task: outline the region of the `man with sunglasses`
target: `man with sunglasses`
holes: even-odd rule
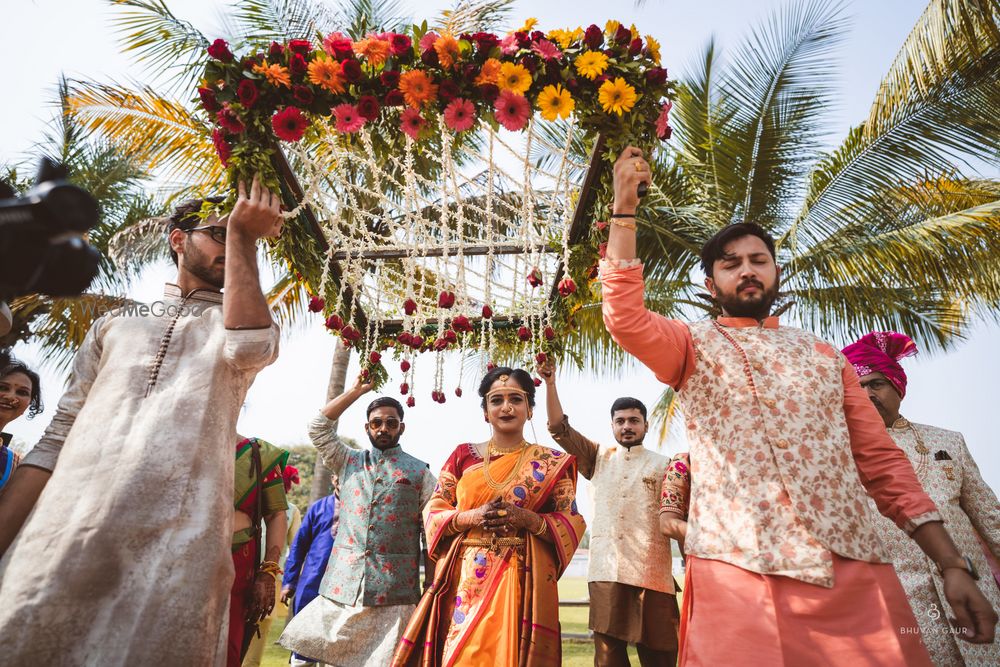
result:
[[[235,427],[239,409],[257,372],[277,358],[279,332],[259,284],[256,250],[259,239],[281,233],[280,198],[255,181],[248,188],[241,182],[235,207],[227,217],[214,212],[202,218],[202,201],[182,206],[169,221],[168,242],[177,265],[177,282],[166,286],[163,302],[171,308],[149,309],[145,315],[115,309],[95,321],[76,355],[68,387],[46,432],[22,463],[0,501],[0,581],[0,626],[20,628],[3,643],[4,664],[132,664],[156,655],[159,663],[173,665],[220,665],[226,660],[224,629],[233,575],[228,522],[232,516]]]
[[[310,424],[310,437],[329,468],[339,479],[340,523],[318,596],[292,619],[281,637],[281,644],[298,654],[331,665],[387,665],[420,596],[419,573],[423,527],[421,512],[433,493],[437,482],[427,463],[403,451],[398,442],[405,430],[402,405],[392,397],[380,397],[368,404],[365,429],[373,448],[361,450],[351,448],[339,439],[333,427],[345,410],[374,387],[359,377],[354,386],[328,403]],[[427,581],[432,580],[432,573],[426,572]]]
[[[857,372],[860,382],[896,444],[908,457],[923,488],[938,507],[953,539],[964,558],[948,563],[949,568],[964,569],[976,579],[979,588],[995,609],[1000,608],[1000,589],[991,575],[987,552],[1000,557],[1000,503],[992,489],[986,484],[960,433],[909,421],[899,413],[907,388],[907,376],[900,363],[901,359],[917,354],[917,346],[908,336],[894,332],[871,332],[842,350]],[[918,623],[924,643],[935,665],[1000,665],[1000,644],[974,644],[959,640],[949,623],[947,601],[944,590],[948,578],[929,560],[887,519],[874,514],[875,527],[891,559]]]

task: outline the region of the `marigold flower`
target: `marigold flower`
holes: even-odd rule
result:
[[[310,63],[308,67],[308,78],[310,82],[323,88],[335,94],[343,93],[345,89],[345,83],[342,74],[342,68],[339,62],[323,58],[317,58]]]
[[[266,65],[264,64],[257,64],[253,66],[253,71],[264,76],[268,82],[275,86],[291,87],[290,73],[287,68],[277,64]]]
[[[475,85],[496,84],[497,82],[501,66],[501,62],[495,58],[488,58],[483,64],[480,72],[474,81]]]
[[[453,35],[446,33],[439,37],[439,39],[434,42],[433,47],[438,56],[439,63],[443,69],[451,69],[458,60],[460,54],[458,42]]]
[[[543,118],[550,121],[556,120],[556,118],[565,119],[571,114],[575,107],[575,102],[570,93],[559,85],[550,85],[545,87],[536,100],[537,105]]]
[[[334,107],[331,111],[336,121],[336,131],[344,133],[354,133],[361,129],[368,120],[360,114],[356,106],[348,103],[344,103]]]
[[[509,131],[519,131],[525,126],[530,116],[531,109],[526,97],[510,90],[503,90],[495,102],[495,119]]]
[[[462,98],[457,98],[448,104],[444,111],[443,116],[444,121],[447,127],[456,132],[461,132],[472,128],[475,123],[476,117],[474,106],[469,100]]]
[[[353,48],[355,54],[365,57],[368,63],[375,67],[379,67],[383,65],[387,59],[390,53],[390,42],[380,39],[369,37],[354,43]]]
[[[437,92],[437,87],[426,73],[420,70],[411,70],[401,75],[399,85],[399,90],[403,93],[406,104],[414,108],[417,108],[434,100]]]
[[[505,62],[501,64],[497,81],[497,85],[502,92],[508,90],[522,95],[530,88],[532,81],[531,73],[523,65],[515,63]]]
[[[606,112],[620,115],[631,110],[635,104],[637,97],[636,90],[621,77],[603,82],[598,91],[598,100]]]
[[[287,107],[276,113],[272,118],[272,128],[276,136],[280,139],[291,142],[297,142],[302,138],[309,123],[307,119],[297,107]]]
[[[594,51],[589,51],[582,54],[576,59],[575,64],[576,71],[583,77],[593,80],[602,74],[608,67],[608,56],[602,52]]]
[[[400,117],[401,129],[405,134],[414,140],[417,140],[420,132],[426,123],[426,121],[416,109],[412,108],[407,108],[402,113]],[[417,309],[414,301],[413,310]],[[409,312],[406,314],[413,314]]]

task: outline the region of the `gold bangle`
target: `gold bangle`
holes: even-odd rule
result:
[[[272,576],[272,578],[277,579],[279,575],[284,574],[277,562],[271,561],[263,561],[258,568],[258,574],[268,574]]]
[[[626,222],[620,219],[612,219],[610,224],[620,227],[633,231],[637,230],[637,225],[634,223]]]
[[[541,537],[547,533],[548,529],[548,525],[546,521],[540,516],[539,517],[541,525],[539,529],[530,531],[533,535],[537,537]]]

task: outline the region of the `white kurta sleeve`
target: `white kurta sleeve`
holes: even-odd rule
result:
[[[996,558],[1000,558],[1000,502],[994,492],[984,480],[977,465],[969,452],[963,437],[959,436],[962,461],[962,481],[960,505],[985,543]]]
[[[54,416],[35,447],[22,460],[21,465],[33,466],[50,471],[54,469],[64,442],[86,400],[100,368],[102,352],[102,334],[107,315],[97,319],[91,327],[75,356],[67,388],[59,402]]]
[[[226,329],[225,334],[224,357],[227,363],[236,368],[243,371],[258,371],[271,364],[278,357],[280,330],[277,324],[273,322],[270,327],[259,329]]]
[[[310,439],[319,452],[327,466],[334,474],[340,475],[352,451],[356,451],[346,445],[337,435],[334,430],[335,421],[328,419],[321,411],[310,423],[308,429]]]

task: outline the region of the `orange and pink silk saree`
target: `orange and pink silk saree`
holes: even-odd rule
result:
[[[520,469],[497,491],[486,483],[482,460],[471,444],[459,445],[442,468],[437,488],[424,512],[429,555],[436,563],[434,582],[424,594],[396,650],[392,666],[450,667],[461,664],[483,664],[514,667],[547,667],[561,664],[561,639],[559,626],[557,580],[569,563],[585,530],[584,518],[577,511],[575,499],[577,468],[575,458],[560,451],[530,444],[523,459],[517,451],[490,459],[490,478],[506,481],[520,461]],[[517,535],[525,544],[496,549],[483,545],[491,536],[480,528],[456,535],[449,529],[456,512],[474,509],[498,498],[540,514],[547,525],[547,539],[521,531]]]

